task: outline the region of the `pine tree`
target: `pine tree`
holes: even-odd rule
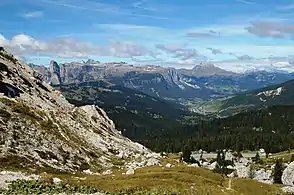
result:
[[[252,165],[250,165],[249,170],[249,175],[248,175],[250,179],[254,179],[255,175],[255,173]]]
[[[254,156],[254,160],[256,163],[260,163],[260,161],[261,161],[259,153],[257,151],[255,158]]]
[[[274,169],[273,180],[274,178],[274,183],[281,184],[282,184],[281,178],[283,173],[284,168],[283,167],[282,161],[281,159],[277,159],[276,162]]]
[[[183,161],[187,162],[187,163],[191,161],[191,151],[187,145],[183,148],[182,154],[183,152],[182,158],[183,156]]]
[[[221,161],[221,155],[220,151],[217,151],[217,155],[216,162],[219,164]]]

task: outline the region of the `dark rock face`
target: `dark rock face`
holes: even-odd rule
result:
[[[8,84],[9,83],[5,83],[1,81],[0,82],[0,93],[2,93],[6,96],[10,98],[12,98],[19,97],[20,95],[21,92],[22,94],[21,90],[20,90],[12,85]]]

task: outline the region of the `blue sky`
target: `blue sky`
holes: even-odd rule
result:
[[[277,69],[294,72],[294,0],[208,0],[204,1],[184,0],[84,0],[0,0],[0,45],[2,45],[19,57],[29,62],[47,65],[51,58],[60,62],[85,60],[91,58],[104,62],[111,61],[122,61],[138,64],[151,64],[181,68],[190,68],[204,61],[211,62],[220,67],[238,72],[246,70],[259,69]]]

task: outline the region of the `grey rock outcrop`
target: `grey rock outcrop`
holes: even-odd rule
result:
[[[292,164],[291,162],[283,172],[282,177],[282,183],[285,185],[290,186],[294,186],[294,162],[292,162]]]
[[[272,170],[269,170],[261,169],[257,171],[255,171],[255,175],[254,179],[260,182],[268,184],[273,184],[273,178],[271,177],[272,173]]]
[[[109,168],[113,166],[111,159],[115,158],[122,150],[125,156],[132,157],[136,162],[140,162],[142,156],[152,154],[150,150],[139,144],[133,142],[120,134],[116,129],[113,121],[109,119],[105,112],[97,106],[91,106],[75,107],[67,102],[67,101],[61,93],[36,77],[33,69],[13,58],[10,54],[5,51],[0,51],[0,63],[1,67],[0,76],[0,81],[21,91],[20,95],[13,98],[4,94],[0,95],[1,108],[0,123],[0,156],[1,162],[8,162],[7,164],[3,164],[0,166],[9,166],[9,160],[13,157],[17,163],[21,164],[26,167],[34,166],[34,168],[41,167],[47,167],[67,171],[76,171],[99,167]],[[52,63],[52,71],[59,80],[58,73],[60,71],[55,63]]]
[[[51,61],[50,64],[50,76],[51,84],[53,85],[57,85],[61,84],[60,69],[60,68],[57,62],[53,61]]]

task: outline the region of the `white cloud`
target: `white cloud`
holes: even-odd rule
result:
[[[39,18],[43,16],[43,12],[41,11],[34,11],[32,12],[28,12],[20,15],[22,16],[22,17],[27,19],[34,18]]]
[[[265,37],[282,38],[286,36],[286,35],[290,35],[294,34],[294,25],[292,24],[288,24],[279,22],[271,21],[259,21],[257,22],[253,22],[251,25],[251,26],[244,28],[249,32],[257,36],[261,37]]]
[[[106,46],[95,46],[87,42],[84,42],[72,39],[73,38],[63,37],[57,38],[48,42],[42,41],[37,40],[25,34],[21,34],[14,36],[11,40],[7,40],[5,37],[0,34],[0,46],[3,46],[16,55],[21,56],[27,55],[42,56],[58,57],[65,58],[86,58],[92,55],[101,56],[109,56],[126,58],[130,58],[136,56],[154,56],[155,54],[145,47],[131,42],[116,41],[112,41]]]
[[[200,54],[196,49],[185,49],[184,51],[180,51],[176,53],[173,57],[173,58],[177,58],[183,61],[190,60],[203,59],[207,58],[205,56]]]
[[[158,44],[157,43],[156,48],[168,53],[174,53],[184,51],[186,50],[186,44]]]
[[[290,59],[284,58],[285,59],[278,58],[280,59],[273,59],[269,58],[258,59],[244,60],[243,61],[237,60],[229,60],[217,61],[213,61],[211,62],[217,65],[217,66],[230,71],[242,73],[242,72],[258,70],[260,71],[263,70],[267,71],[272,70],[280,70],[290,72],[294,72],[294,64],[291,64]]]

